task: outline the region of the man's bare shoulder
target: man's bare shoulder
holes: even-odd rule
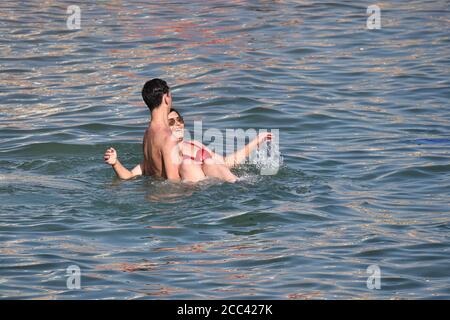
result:
[[[147,132],[146,130],[146,136],[151,139],[154,145],[157,146],[161,147],[173,140],[173,136],[169,128],[155,128],[149,127]]]
[[[175,138],[169,130],[169,133],[164,134],[161,138],[162,138],[162,142],[164,146],[170,146],[172,147],[179,144],[179,143],[178,139]]]

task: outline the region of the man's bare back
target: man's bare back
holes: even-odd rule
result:
[[[144,157],[143,166],[143,175],[153,175],[167,179],[171,176],[170,171],[168,174],[168,166],[175,166],[177,171],[179,166],[180,161],[177,150],[178,148],[177,142],[173,137],[169,128],[162,125],[151,122],[145,132],[143,139],[143,153]]]

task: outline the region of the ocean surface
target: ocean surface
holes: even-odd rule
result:
[[[0,13],[0,299],[450,299],[450,19],[449,1],[193,1],[1,1]],[[121,162],[130,169],[142,159],[141,139],[150,117],[139,93],[145,81],[156,77],[165,79],[172,88],[174,105],[183,115],[189,130],[195,121],[202,121],[204,130],[233,128],[278,129],[282,164],[276,175],[261,175],[257,164],[245,164],[233,170],[240,178],[236,185],[209,181],[194,185],[175,184],[144,176],[130,181],[119,181],[110,167],[103,163],[103,154],[110,145],[117,149]],[[381,30],[367,29],[367,6],[377,4],[381,10]],[[67,29],[68,5],[78,5],[81,10],[80,29]],[[69,287],[68,267],[76,265],[81,271],[80,289]],[[379,289],[368,288],[368,266],[379,267]]]

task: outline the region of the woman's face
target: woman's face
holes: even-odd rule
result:
[[[168,118],[169,126],[172,133],[179,141],[182,141],[184,137],[184,122],[183,118],[179,116],[176,112],[173,111],[169,113]]]

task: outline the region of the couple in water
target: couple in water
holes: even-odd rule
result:
[[[180,113],[172,107],[172,95],[166,82],[160,79],[153,79],[145,83],[142,92],[142,97],[151,114],[151,120],[143,138],[143,161],[130,171],[123,166],[118,159],[117,151],[113,148],[107,149],[104,155],[104,162],[112,166],[119,179],[130,179],[142,175],[156,176],[173,181],[197,182],[210,177],[233,183],[238,179],[229,169],[234,166],[243,162],[259,144],[272,138],[271,133],[263,133],[259,135],[242,149],[235,152],[229,156],[223,157],[211,151],[199,141],[184,141],[184,120]]]

